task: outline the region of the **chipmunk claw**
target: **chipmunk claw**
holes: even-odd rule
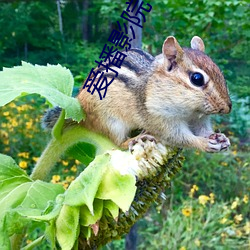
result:
[[[155,142],[156,144],[156,140],[155,137],[152,136],[148,134],[141,134],[137,136],[130,141],[128,145],[130,152],[133,152],[133,149],[134,145],[139,143],[143,148],[145,143],[147,141]]]
[[[209,136],[208,141],[209,146],[208,152],[215,152],[226,151],[230,146],[230,142],[229,140],[224,134],[220,133],[214,133]]]

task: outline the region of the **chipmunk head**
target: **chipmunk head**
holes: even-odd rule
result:
[[[171,89],[175,88],[174,84],[179,85],[175,90],[177,95],[181,92],[184,98],[188,99],[192,102],[191,106],[198,112],[206,114],[219,113],[223,113],[225,114],[230,112],[232,106],[227,87],[224,77],[217,65],[204,53],[205,47],[201,38],[196,36],[191,39],[191,48],[181,48],[175,37],[171,36],[164,41],[162,51],[163,53],[161,57],[161,61],[163,66],[160,71],[163,73],[162,80],[165,75],[168,79],[172,79]],[[187,100],[182,100],[183,103],[191,103]],[[177,88],[181,89],[179,92]]]

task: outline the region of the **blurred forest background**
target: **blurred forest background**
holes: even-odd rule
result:
[[[173,182],[171,190],[166,190],[166,201],[153,206],[146,216],[138,224],[137,249],[250,249],[249,197],[250,185],[250,157],[249,150],[250,114],[249,110],[250,104],[250,1],[225,0],[221,1],[211,0],[190,1],[186,0],[155,0],[149,2],[152,6],[152,11],[146,14],[146,20],[142,32],[142,48],[155,56],[161,52],[162,43],[168,35],[174,35],[182,46],[188,47],[192,37],[197,34],[204,40],[207,54],[219,65],[225,75],[233,102],[233,110],[230,115],[214,118],[215,127],[230,137],[232,146],[230,151],[219,154],[207,154],[192,150],[184,152],[186,159],[184,163],[183,170]],[[19,0],[7,1],[0,0],[0,68],[20,65],[21,60],[36,64],[61,64],[69,68],[74,76],[77,88],[81,85],[98,58],[113,28],[117,27],[116,21],[125,22],[120,16],[127,6],[124,0],[113,1],[109,0],[65,0],[23,1]],[[46,143],[47,137],[41,129],[39,120],[47,105],[37,96],[31,96],[1,108],[0,135],[0,152],[12,155],[23,169],[30,170]],[[53,173],[51,180],[67,186],[81,170],[81,164],[65,158],[58,165],[57,172]],[[105,249],[125,249],[125,239],[107,245]],[[35,229],[32,234],[40,234]],[[32,237],[25,240],[32,242]]]

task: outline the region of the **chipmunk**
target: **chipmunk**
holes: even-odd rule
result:
[[[155,57],[140,49],[134,49],[124,52],[127,56],[120,69],[114,68],[119,74],[108,88],[106,97],[100,101],[98,93],[91,94],[85,89],[81,89],[77,97],[87,115],[86,119],[82,124],[89,129],[103,134],[110,138],[117,145],[127,145],[129,135],[132,130],[140,129],[153,136],[156,140],[166,145],[181,147],[190,147],[209,152],[217,152],[229,148],[230,142],[224,134],[214,132],[210,120],[210,114],[226,114],[230,112],[232,106],[225,80],[218,66],[204,53],[205,47],[202,39],[196,35],[191,41],[191,48],[181,48],[175,37],[169,35],[164,42],[162,48],[162,54]],[[104,72],[104,76],[111,78],[115,75],[109,72]],[[99,71],[105,71],[105,67],[100,67]]]

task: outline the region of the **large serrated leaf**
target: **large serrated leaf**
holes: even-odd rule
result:
[[[62,208],[60,213],[56,221],[56,237],[62,249],[67,250],[71,250],[73,247],[78,236],[79,232],[79,220],[80,208],[78,207],[74,207],[66,205],[65,204]]]
[[[28,182],[20,185],[15,188],[3,198],[1,200],[0,219],[0,221],[3,219],[6,212],[7,211],[13,208],[15,208],[21,204],[26,195],[28,190],[32,184],[32,182]]]
[[[16,176],[18,177],[13,177],[3,180],[0,181],[0,203],[2,198],[3,198],[12,190],[23,183],[32,181],[26,176]]]
[[[32,218],[28,218],[28,216],[41,216],[44,211],[49,210],[53,210],[50,216],[54,215],[53,220],[59,214],[61,207],[59,203],[55,215],[54,207],[55,201],[61,201],[55,198],[65,191],[61,185],[43,182],[39,180],[33,181],[29,178],[25,172],[20,169],[12,158],[4,155],[0,155],[0,202],[1,206],[0,213],[0,249],[9,249],[10,244],[9,237],[15,233],[22,233],[24,227],[26,227],[31,222]],[[49,202],[54,204],[49,206]]]
[[[28,191],[25,198],[24,199],[20,205],[20,207],[27,209],[25,210],[32,209],[36,209],[41,211],[41,212],[46,208],[48,201],[53,200],[55,200],[56,196],[64,192],[64,188],[61,185],[43,182],[39,180],[38,180],[34,182],[33,182]]]
[[[84,115],[80,104],[76,98],[71,97],[73,89],[74,80],[72,75],[70,71],[64,67],[60,65],[49,65],[45,66],[33,65],[22,61],[22,66],[17,66],[13,68],[4,68],[2,72],[0,72],[0,107],[8,103],[17,97],[21,95],[36,93],[44,97],[54,106],[59,106],[65,110],[66,114],[66,118],[71,118],[74,120],[78,121],[78,122],[84,118]]]
[[[111,200],[121,208],[124,212],[128,211],[131,204],[134,198],[136,190],[136,180],[134,176],[129,174],[125,175],[121,175],[119,171],[115,170],[113,167],[109,167],[111,168],[108,168],[103,178],[96,195],[96,198],[107,200]]]
[[[14,159],[9,156],[2,154],[0,154],[0,181],[3,180],[14,177],[21,176],[25,176],[28,178],[27,174],[18,166],[14,160]]]
[[[80,225],[83,226],[87,226],[95,224],[102,216],[103,212],[103,200],[95,199],[93,203],[94,213],[95,214],[91,214],[87,206],[81,206],[80,209]]]
[[[65,197],[64,204],[72,206],[79,206],[86,205],[93,215],[93,203],[96,193],[104,175],[107,170],[110,163],[110,154],[102,154],[104,155],[97,156],[93,162],[77,177],[77,179],[72,182],[68,189],[65,193]]]

